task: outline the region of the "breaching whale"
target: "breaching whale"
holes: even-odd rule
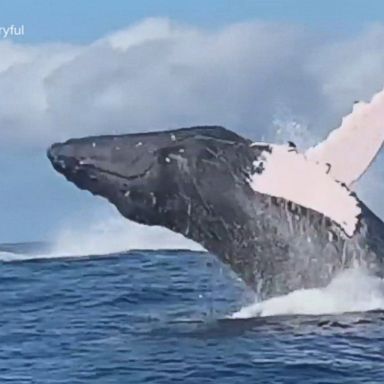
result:
[[[384,224],[359,198],[354,191],[355,184],[371,163],[381,148],[384,138],[384,91],[374,96],[370,103],[355,104],[352,113],[322,142],[304,152],[298,151],[293,143],[285,145],[254,142],[220,126],[204,126],[157,132],[87,137],[52,145],[48,151],[48,156],[54,168],[78,187],[109,200],[124,217],[139,223],[166,227],[197,242],[227,265],[262,298],[287,293],[295,289],[325,286],[337,272],[358,264],[379,275],[383,275],[384,247]]]

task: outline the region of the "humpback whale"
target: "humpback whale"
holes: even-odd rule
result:
[[[139,223],[165,227],[197,242],[227,265],[263,299],[297,289],[324,286],[340,271],[359,264],[376,275],[383,276],[384,250],[384,224],[359,198],[354,190],[356,183],[369,166],[381,148],[384,138],[384,92],[380,92],[368,103],[355,103],[351,114],[323,142],[301,153],[293,143],[277,144],[254,142],[220,126],[203,126],[165,131],[89,137],[70,140],[52,145],[47,153],[54,168],[79,188],[108,199],[124,217]]]

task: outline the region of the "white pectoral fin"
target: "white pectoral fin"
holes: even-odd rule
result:
[[[264,151],[254,166],[260,166],[261,171],[252,176],[250,184],[255,191],[284,199],[295,203],[302,206],[316,211],[331,219],[341,227],[348,236],[352,236],[355,232],[361,211],[357,198],[349,191],[347,187],[336,181],[325,172],[323,166],[312,161],[307,160],[305,155],[291,150],[286,146],[271,146],[272,152]]]
[[[305,155],[310,160],[327,165],[329,173],[334,179],[344,183],[349,187],[362,176],[374,159],[382,146],[384,141],[384,90],[375,95],[369,103],[359,102],[354,105],[353,110],[350,114],[343,118],[341,126],[330,133],[328,137],[322,142],[306,151]]]

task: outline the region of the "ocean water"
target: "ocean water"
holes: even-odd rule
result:
[[[75,257],[65,255],[50,257],[47,244],[21,245],[0,246],[0,276],[1,281],[0,310],[0,383],[72,384],[95,383],[105,384],[140,383],[357,383],[384,383],[384,313],[382,281],[366,275],[363,271],[348,271],[335,279],[328,287],[298,292],[262,303],[256,303],[253,294],[209,253],[186,251],[132,251],[107,255]]]

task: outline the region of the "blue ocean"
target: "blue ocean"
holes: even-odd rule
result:
[[[208,383],[384,383],[384,317],[381,281],[354,273],[341,277],[326,288],[298,292],[263,303],[257,303],[253,294],[228,270],[209,253],[188,251],[133,251],[104,255],[57,256],[49,254],[49,246],[42,243],[0,245],[1,270],[0,321],[0,383],[72,384],[173,383],[199,384]]]

